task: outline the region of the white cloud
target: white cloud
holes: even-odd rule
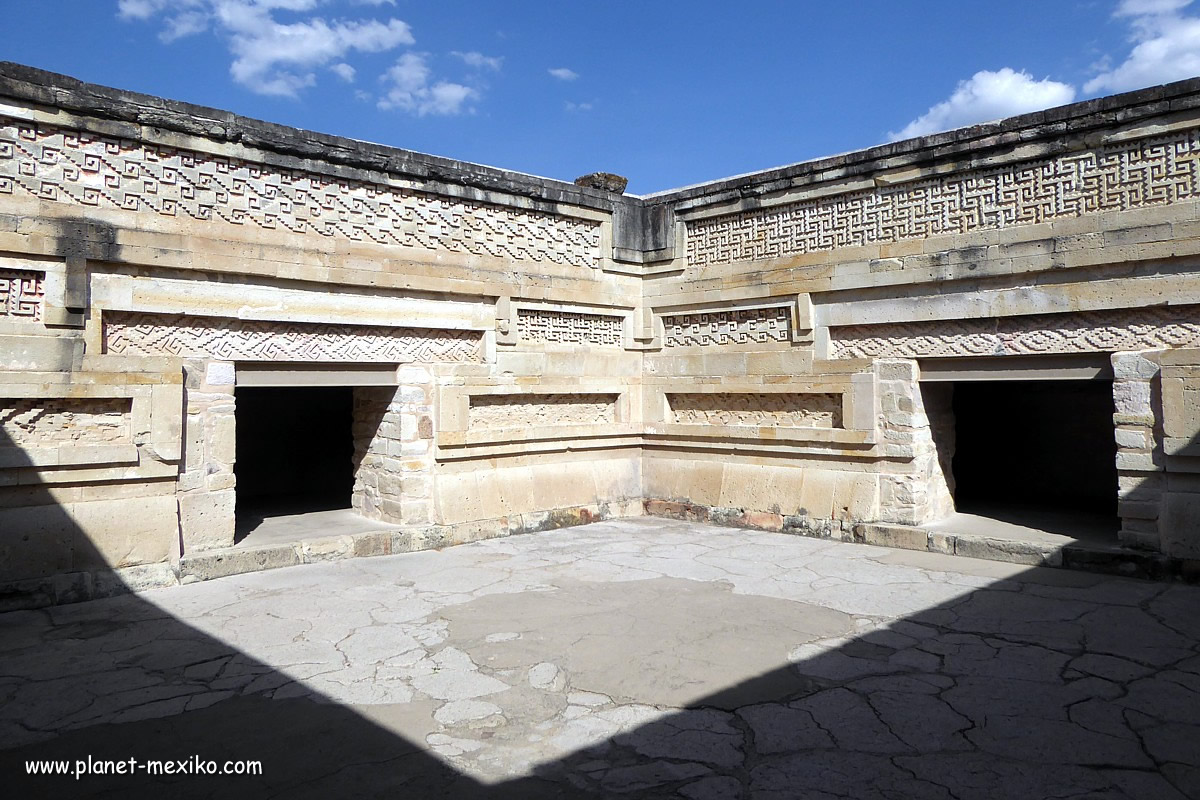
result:
[[[170,0],[118,0],[118,15],[123,18],[130,19],[148,19],[170,5]]]
[[[1200,17],[1180,14],[1192,0],[1122,0],[1113,16],[1130,19],[1130,40],[1135,44],[1128,56],[1114,68],[1102,71],[1083,86],[1086,93],[1127,91],[1200,75]]]
[[[567,81],[571,81],[576,79],[580,76],[571,69],[564,67],[557,68],[552,68],[547,71],[552,76],[560,80]]]
[[[378,108],[385,110],[399,109],[420,115],[451,115],[463,112],[467,103],[478,98],[478,92],[473,88],[460,84],[442,81],[430,84],[431,72],[427,59],[429,54],[408,52],[401,56],[397,61],[381,78],[387,89],[377,103]]]
[[[347,83],[351,83],[354,81],[356,74],[355,68],[348,64],[343,62],[332,64],[330,70]]]
[[[479,52],[475,51],[466,52],[452,51],[451,55],[460,58],[467,65],[473,68],[480,69],[486,69],[497,71],[501,68],[503,59],[500,57],[492,57],[486,56]]]
[[[1018,72],[1006,67],[996,71],[980,71],[967,80],[961,81],[948,99],[931,107],[926,113],[912,121],[899,132],[889,132],[889,141],[895,141],[1066,104],[1074,101],[1075,87],[1048,79],[1036,80],[1024,71]]]
[[[159,35],[159,39],[166,43],[205,31],[209,25],[209,17],[206,13],[199,11],[181,11],[166,20],[165,26]]]
[[[1122,0],[1113,15],[1118,16],[1141,16],[1155,14],[1164,14],[1176,12],[1190,4],[1193,0]]]
[[[160,37],[166,43],[212,28],[226,39],[233,59],[229,70],[236,82],[257,93],[268,95],[293,96],[316,82],[315,69],[332,64],[334,72],[347,81],[353,68],[344,60],[351,52],[370,53],[383,52],[415,43],[409,24],[397,19],[327,20],[319,16],[311,16],[287,23],[276,20],[275,12],[305,13],[315,10],[327,0],[118,0],[118,15],[124,19],[147,20],[160,16],[164,19]],[[369,5],[383,4],[368,0]]]
[[[578,103],[570,101],[566,101],[565,107],[568,112],[584,112],[592,110],[593,104],[589,102],[582,102]]]

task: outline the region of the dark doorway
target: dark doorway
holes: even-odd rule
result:
[[[1069,515],[1078,521],[1088,521],[1103,532],[1115,534],[1118,527],[1116,453],[1113,426],[1112,382],[1107,380],[1059,381],[967,381],[955,383],[953,399],[955,430],[953,473],[956,510],[1026,524],[1051,515]]]
[[[353,484],[352,389],[348,387],[302,387],[274,388],[240,387],[236,390],[236,461],[235,465],[238,527],[241,531],[266,517],[350,508]]]

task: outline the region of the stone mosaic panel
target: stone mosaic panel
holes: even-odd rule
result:
[[[667,397],[673,421],[677,423],[731,426],[764,426],[810,428],[830,428],[842,426],[842,395],[834,393],[669,393]]]
[[[1098,212],[1136,209],[1200,197],[1200,176],[1196,161],[1200,153],[1200,131],[1193,130],[1059,156],[1054,158],[814,199],[790,204],[688,222],[688,261],[693,265],[724,264],[841,248],[1030,224]]]
[[[623,318],[618,316],[535,309],[517,309],[518,334],[525,341],[561,344],[586,344],[619,346],[623,345]]]
[[[0,270],[0,318],[19,320],[37,321],[41,319],[44,297],[44,273],[32,271],[14,270]]]
[[[130,416],[131,402],[130,398],[39,398],[35,399],[0,399],[0,446],[47,446],[119,443],[131,441]]]
[[[482,334],[478,331],[437,330],[261,321],[196,316],[106,312],[103,317],[105,353],[144,356],[164,355],[229,360],[320,361],[351,362],[482,362]]]
[[[599,223],[423,194],[383,185],[346,180],[229,158],[0,118],[0,194],[15,194],[74,205],[131,210],[205,222],[226,228],[233,226],[297,233],[328,239],[355,241],[517,260],[591,267],[599,264]]]
[[[553,425],[578,425],[612,423],[616,421],[616,394],[581,394],[555,393],[551,394],[477,395],[470,398],[469,429],[492,428],[526,428]]]
[[[973,320],[962,320],[837,327],[829,329],[833,358],[971,356],[1132,351],[1150,349],[1200,346],[1200,306],[1164,306],[1138,309],[1097,311]]]
[[[790,311],[785,307],[759,309],[744,309],[663,316],[664,347],[701,346],[779,342],[788,342],[790,337]]]

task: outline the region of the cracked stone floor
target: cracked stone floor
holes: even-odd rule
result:
[[[1001,798],[1200,798],[1200,588],[1098,576],[645,518],[475,543],[450,549],[276,570],[84,604],[0,615],[0,774],[9,796],[368,797]],[[261,759],[263,776],[24,776],[25,759],[176,759]]]

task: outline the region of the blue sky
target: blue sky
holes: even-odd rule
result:
[[[840,2],[625,2],[414,0],[0,0],[7,23],[0,58],[68,74],[88,81],[208,105],[275,122],[568,180],[599,169],[627,175],[632,193],[652,192],[878,144],[901,136],[922,134],[1200,74],[1200,5],[1187,0],[1010,0],[1006,2],[844,0]]]

